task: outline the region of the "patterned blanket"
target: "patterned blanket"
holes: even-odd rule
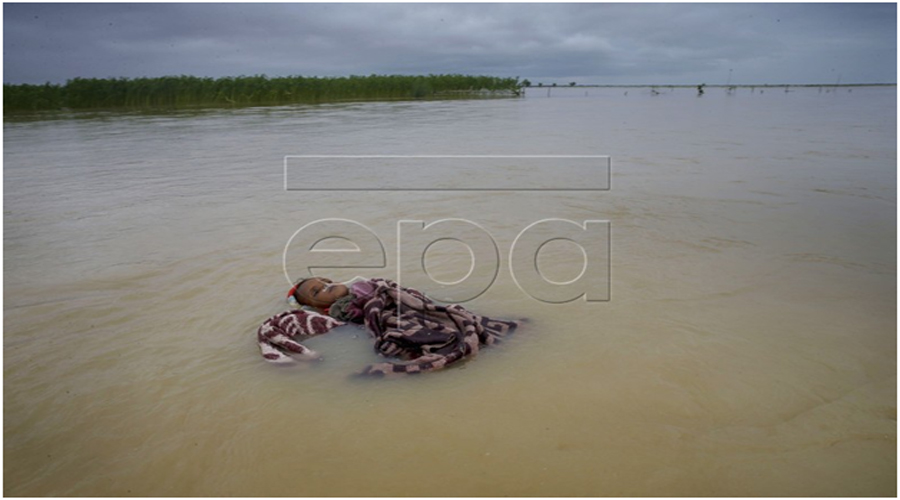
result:
[[[516,321],[497,320],[475,314],[458,305],[439,306],[415,289],[401,287],[391,280],[377,279],[369,281],[375,292],[365,298],[363,322],[367,330],[375,339],[375,351],[386,357],[399,359],[367,366],[360,375],[381,376],[401,374],[415,374],[442,369],[465,358],[474,356],[482,345],[492,345],[514,330],[518,325]],[[343,323],[325,315],[301,310],[293,310],[274,316],[261,325],[257,334],[261,352],[268,361],[281,362],[294,360],[284,350],[301,359],[314,359],[317,355],[291,337],[322,334]]]
[[[264,322],[257,330],[257,341],[261,354],[267,361],[275,363],[291,363],[298,359],[303,360],[312,360],[318,358],[318,353],[294,340],[297,337],[308,337],[326,333],[335,327],[345,324],[328,316],[305,310],[292,310],[275,315]]]

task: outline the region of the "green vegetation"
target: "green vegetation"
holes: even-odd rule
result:
[[[151,78],[72,79],[61,85],[4,84],[3,95],[4,112],[52,110],[180,108],[216,106],[249,106],[331,102],[353,100],[407,99],[453,96],[519,95],[521,86],[517,78],[502,78],[486,76],[446,75],[413,76],[385,75],[338,77],[312,77],[294,76],[269,78],[264,75],[253,76],[227,77],[217,79],[188,76],[174,76]]]

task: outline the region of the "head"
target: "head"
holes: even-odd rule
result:
[[[348,288],[344,285],[339,283],[333,283],[330,279],[318,277],[314,277],[305,279],[297,283],[290,293],[300,304],[314,307],[320,309],[324,309],[328,307],[341,297],[346,296],[349,292]]]

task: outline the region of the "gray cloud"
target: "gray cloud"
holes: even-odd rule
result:
[[[896,82],[896,4],[4,4],[4,81],[15,83],[63,82],[74,77],[129,77],[186,74],[212,77],[256,74],[281,75],[310,75],[466,73],[529,77],[532,81],[602,83],[724,83],[730,69],[735,83],[833,83],[840,74],[844,83]]]

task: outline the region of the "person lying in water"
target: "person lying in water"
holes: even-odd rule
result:
[[[475,314],[458,304],[438,305],[415,289],[401,287],[395,282],[385,279],[357,280],[348,286],[322,277],[313,277],[297,281],[288,293],[287,298],[293,309],[270,318],[258,328],[258,339],[261,352],[268,361],[280,363],[293,361],[292,353],[301,359],[314,359],[316,354],[294,339],[326,333],[334,327],[348,322],[362,324],[374,339],[376,353],[399,360],[371,365],[359,374],[378,376],[394,374],[412,374],[438,370],[476,354],[482,345],[493,345],[518,327],[517,321],[499,320]]]
[[[343,283],[334,283],[331,279],[320,277],[313,277],[300,280],[288,291],[287,301],[292,307],[299,308],[305,306],[313,309],[320,313],[328,315],[340,321],[351,321],[359,323],[361,318],[360,314],[348,314],[347,310],[351,304],[371,295],[373,287],[368,281],[359,279],[353,280],[351,286],[353,290]],[[354,309],[354,313],[361,313],[361,307]],[[334,307],[334,313],[330,310]]]

